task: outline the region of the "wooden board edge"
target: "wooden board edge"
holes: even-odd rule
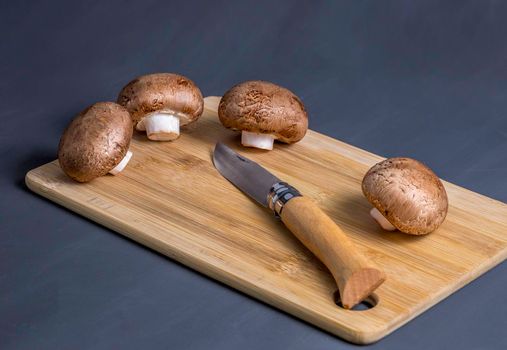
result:
[[[325,320],[307,311],[274,293],[257,287],[246,279],[242,279],[219,267],[209,264],[203,264],[202,260],[195,256],[187,254],[176,248],[172,249],[158,245],[152,238],[121,222],[113,217],[108,217],[111,221],[107,223],[106,216],[99,220],[91,213],[98,213],[98,210],[85,208],[71,205],[78,203],[67,197],[67,202],[60,200],[57,190],[40,181],[39,173],[47,166],[51,166],[54,160],[31,170],[25,175],[25,183],[30,190],[66,208],[124,236],[136,242],[165,255],[199,272],[276,308],[284,312],[294,316],[346,340],[358,344],[370,344],[378,341],[385,337],[434,306],[447,297],[507,259],[507,249],[502,250],[489,260],[463,275],[456,285],[443,289],[428,302],[420,304],[420,308],[412,311],[409,316],[403,315],[391,322],[376,326],[366,330],[353,329],[345,324],[337,324],[332,320]],[[504,205],[504,203],[464,188],[468,192],[496,203]],[[450,185],[457,187],[462,187],[451,183]]]

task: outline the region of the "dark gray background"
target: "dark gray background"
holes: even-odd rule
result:
[[[311,128],[383,156],[407,155],[424,161],[443,178],[506,203],[507,199],[507,2],[503,1],[266,1],[177,1],[72,1],[34,2],[4,0],[0,5],[0,138],[1,142],[0,251],[0,349],[157,348],[190,349],[209,348],[232,349],[336,349],[356,347],[199,274],[29,192],[23,185],[24,174],[30,169],[54,159],[61,131],[76,113],[96,101],[113,100],[122,86],[137,75],[161,71],[179,72],[193,79],[206,95],[218,95],[237,82],[250,79],[266,79],[288,87],[301,97],[309,110]],[[505,299],[507,268],[505,262],[375,345],[374,349],[506,349],[507,310]]]

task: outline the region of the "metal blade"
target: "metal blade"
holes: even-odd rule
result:
[[[228,180],[245,193],[262,205],[267,207],[267,195],[271,188],[276,183],[281,181],[278,178],[256,163],[240,155],[222,143],[217,143],[213,155],[213,162],[218,171]]]

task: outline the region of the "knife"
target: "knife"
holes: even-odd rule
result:
[[[384,273],[371,262],[358,252],[353,243],[345,234],[314,202],[300,194],[294,187],[282,181],[259,165],[237,153],[222,143],[217,143],[213,153],[213,162],[220,174],[241,190],[263,206],[269,208],[302,243],[316,256],[322,261],[332,274],[338,287],[342,306],[346,309],[350,309],[370,295],[385,279]]]

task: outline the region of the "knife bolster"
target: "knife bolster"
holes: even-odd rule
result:
[[[296,197],[300,197],[301,195],[297,189],[285,182],[278,182],[272,186],[268,194],[267,200],[268,206],[274,212],[275,216],[279,218],[283,209],[284,205],[290,200]]]

